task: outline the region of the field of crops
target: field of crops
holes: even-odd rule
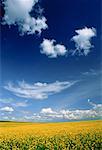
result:
[[[1,122],[0,125],[0,150],[102,150],[102,144],[101,146],[102,140],[102,121],[84,121],[83,122],[79,122],[59,123],[25,123],[5,122]]]

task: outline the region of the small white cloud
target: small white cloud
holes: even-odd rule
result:
[[[32,17],[30,14],[30,13],[35,5],[37,2],[38,4],[38,0],[4,0],[4,4],[5,8],[4,6],[5,11],[4,20],[4,24],[13,25],[18,25],[19,30],[21,34],[26,34],[24,33],[30,34],[34,34],[36,32],[41,33],[41,31],[46,29],[48,27],[46,23],[46,19],[45,17],[40,15],[40,16],[37,17],[39,18]]]
[[[92,69],[88,70],[90,71],[84,72],[83,71],[82,75],[87,76],[95,76],[99,74],[99,70],[98,72]]]
[[[52,95],[60,92],[68,88],[69,88],[77,82],[75,81],[70,82],[66,81],[62,82],[57,81],[53,83],[42,83],[38,82],[33,84],[32,85],[27,83],[24,81],[20,82],[19,81],[18,85],[15,86],[14,84],[10,83],[4,87],[5,89],[10,91],[11,92],[15,95],[19,97],[34,99],[44,99],[48,98],[49,95]]]
[[[54,114],[55,112],[50,108],[43,108],[41,111],[42,114]]]
[[[15,110],[11,107],[5,106],[7,107],[4,107],[0,108],[1,111],[9,112],[13,112]]]
[[[31,112],[26,110],[22,110],[20,111],[21,113],[26,115],[31,114]]]
[[[66,55],[67,51],[66,47],[63,45],[59,44],[55,44],[56,42],[57,41],[53,40],[44,39],[42,43],[41,44],[41,53],[46,55],[50,58],[57,58],[58,56],[62,56]]]
[[[74,52],[72,53],[73,55],[76,54],[81,55],[85,55],[85,56],[89,54],[90,53],[90,49],[94,46],[91,44],[91,40],[93,36],[94,38],[96,35],[96,29],[92,27],[93,28],[89,28],[85,27],[85,28],[77,30],[74,31],[78,34],[74,36],[73,36],[71,40],[75,42],[75,45],[76,49],[72,51]]]
[[[19,102],[12,104],[13,106],[18,107],[27,107],[28,106],[27,101],[23,102]]]
[[[12,117],[11,120],[16,120],[16,118],[14,117]]]
[[[36,114],[37,115],[28,116],[24,116],[24,119],[27,120],[31,120],[35,121],[36,120],[37,121],[42,120],[41,116]]]

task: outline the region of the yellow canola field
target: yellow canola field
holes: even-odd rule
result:
[[[27,123],[7,122],[1,122],[0,125],[0,150],[92,150],[101,150],[102,148],[102,144],[101,146],[102,140],[102,122],[101,120],[99,121],[89,121],[73,122],[53,123]]]

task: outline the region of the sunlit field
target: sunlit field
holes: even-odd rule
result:
[[[25,123],[7,122],[1,122],[0,125],[0,150],[101,150],[102,148],[102,121],[83,121],[81,122],[73,122],[65,123],[67,122],[61,123]]]

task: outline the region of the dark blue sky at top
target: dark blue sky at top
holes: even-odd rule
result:
[[[89,69],[91,68],[89,67],[95,68],[99,67],[100,57],[100,32],[101,34],[100,17],[101,13],[100,12],[100,1],[98,0],[91,1],[85,0],[81,0],[77,1],[73,0],[59,0],[61,1],[53,0],[50,1],[44,0],[40,3],[43,5],[41,5],[44,9],[44,14],[47,19],[48,29],[45,31],[43,31],[41,37],[40,37],[36,35],[23,36],[19,36],[19,34],[17,28],[13,26],[10,28],[7,26],[2,26],[2,70],[4,80],[16,79],[20,78],[21,79],[30,79],[34,80],[36,76],[40,78],[37,80],[40,80],[43,75],[46,76],[49,72],[53,77],[53,71],[55,74],[55,78],[59,76],[58,69],[60,73],[69,72],[76,73],[81,71],[79,70],[85,71]],[[42,41],[43,38],[51,39],[55,39],[58,43],[62,43],[68,47],[70,50],[71,44],[74,42],[70,42],[70,40],[75,33],[74,31],[77,29],[80,29],[86,26],[89,27],[95,27],[97,31],[97,38],[92,40],[93,41],[95,48],[93,49],[91,55],[90,53],[88,57],[72,57],[62,58],[62,57],[55,59],[50,59],[45,56],[40,54],[40,50],[39,46]],[[16,76],[18,73],[18,77]]]
[[[101,8],[100,10],[101,4],[101,0],[41,0],[40,5],[44,10],[43,14],[47,19],[48,29],[42,31],[41,36],[36,34],[32,35],[26,35],[20,36],[18,30],[17,26],[13,26],[9,27],[8,25],[1,25],[1,62],[2,66],[1,71],[1,85],[3,86],[9,81],[13,81],[13,82],[25,80],[27,82],[32,84],[32,83],[40,81],[41,82],[54,82],[57,80],[61,81],[85,79],[81,84],[88,84],[85,87],[92,89],[91,85],[95,86],[96,85],[100,87],[100,77],[87,77],[87,79],[82,77],[82,73],[87,72],[91,69],[95,70],[97,74],[100,70],[101,64],[101,40],[100,42],[101,34]],[[53,58],[48,58],[47,56],[40,53],[40,45],[44,38],[51,39],[55,39],[57,43],[64,44],[69,49],[73,47],[74,49],[74,44],[70,40],[75,33],[75,29],[80,29],[86,27],[84,26],[96,28],[97,32],[97,37],[92,39],[92,42],[94,46],[88,56],[72,56]],[[68,104],[74,104],[73,107],[80,107],[84,104],[87,105],[87,101],[81,101],[88,97],[80,98],[73,102],[72,98],[67,102],[68,96],[71,98],[73,92],[76,96],[77,94],[75,87],[70,89],[67,96],[67,91],[61,93],[53,96],[52,95],[52,99],[56,99],[55,103],[59,108],[64,102],[64,106]],[[35,109],[39,108],[38,110],[43,106],[50,106],[50,105],[54,107],[53,101],[47,101],[42,102],[38,102],[34,103]],[[89,98],[92,97],[94,101],[100,102],[101,96],[99,95],[100,91],[97,95],[90,94],[89,92]],[[82,90],[87,90],[79,84],[78,87],[78,93]],[[7,91],[3,90],[3,92],[6,97],[11,96]],[[93,84],[94,81],[98,83]],[[63,102],[60,100],[63,99]],[[59,103],[58,101],[59,98]],[[32,109],[34,108],[29,108]]]

